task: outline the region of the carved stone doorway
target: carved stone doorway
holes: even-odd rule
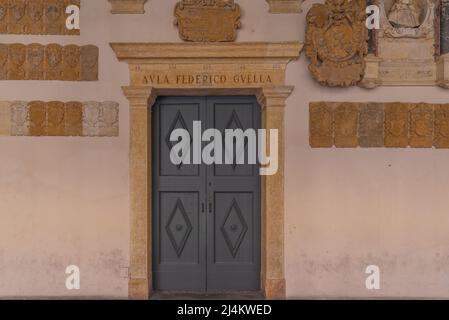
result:
[[[294,88],[285,84],[285,73],[288,62],[299,57],[303,45],[297,42],[284,43],[208,43],[204,44],[188,43],[115,43],[111,45],[119,60],[128,62],[130,73],[130,85],[122,88],[130,103],[130,257],[129,298],[145,299],[152,295],[151,252],[152,248],[151,239],[151,132],[149,125],[151,118],[151,109],[158,96],[213,96],[252,95],[256,97],[262,109],[262,129],[277,129],[279,133],[279,168],[275,175],[262,177],[261,205],[262,211],[262,222],[261,283],[264,296],[269,299],[284,299],[286,290],[284,268],[284,111],[287,100]]]

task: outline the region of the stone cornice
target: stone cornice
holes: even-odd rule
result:
[[[141,14],[145,13],[144,6],[147,1],[148,0],[108,0],[111,4],[112,8],[111,9],[111,13],[114,14]]]
[[[265,0],[268,2],[269,6],[269,11],[270,13],[281,14],[292,14],[301,13],[302,11],[302,4],[305,0]]]
[[[206,44],[192,43],[111,43],[111,46],[120,61],[126,61],[131,62],[135,59],[142,63],[142,60],[155,61],[162,59],[167,62],[167,59],[232,59],[236,58],[253,59],[280,59],[288,61],[298,58],[304,44],[297,42],[282,42],[276,43],[254,42],[252,43],[210,43]]]

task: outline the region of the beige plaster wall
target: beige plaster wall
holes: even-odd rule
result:
[[[442,150],[332,149],[312,150],[308,144],[308,102],[320,100],[341,101],[402,101],[449,102],[449,91],[437,88],[381,88],[371,91],[359,88],[345,89],[322,88],[309,77],[306,58],[302,53],[301,61],[289,64],[287,84],[297,87],[288,101],[286,117],[286,275],[288,297],[449,297],[449,213],[446,207],[449,191],[448,150]],[[59,296],[110,297],[127,297],[126,269],[129,253],[128,104],[119,87],[128,83],[127,65],[118,61],[107,43],[120,41],[159,42],[179,41],[172,13],[176,0],[149,0],[146,15],[110,15],[110,3],[105,0],[82,0],[81,37],[43,36],[0,36],[0,42],[96,44],[100,49],[100,81],[92,83],[75,83],[23,81],[1,81],[0,86],[0,100],[116,100],[121,106],[119,138],[58,138],[0,137],[0,297]],[[306,1],[301,15],[270,15],[265,0],[238,0],[243,12],[242,27],[238,34],[238,41],[272,41],[303,40],[306,13],[314,1]],[[373,293],[365,289],[365,267],[376,263],[381,269],[381,290]],[[68,291],[65,287],[65,266],[76,263],[81,269],[81,291]]]

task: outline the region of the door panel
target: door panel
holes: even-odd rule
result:
[[[152,216],[153,228],[152,236],[153,242],[153,277],[154,289],[161,290],[185,290],[202,291],[206,290],[205,278],[206,266],[206,251],[204,247],[206,233],[205,222],[205,214],[202,210],[205,194],[205,167],[198,165],[175,165],[171,162],[169,153],[171,148],[170,135],[172,130],[182,127],[192,133],[193,121],[204,119],[204,99],[194,98],[164,98],[158,99],[153,109],[153,148],[159,152],[153,152],[153,212]]]
[[[207,226],[208,230],[207,239],[208,246],[207,257],[207,285],[209,291],[230,290],[260,290],[260,178],[257,165],[247,164],[249,146],[245,138],[244,151],[245,161],[245,165],[215,165],[207,167],[207,192],[208,200],[213,202],[213,213],[207,215]],[[208,126],[218,129],[224,137],[225,129],[260,129],[260,111],[254,97],[212,97],[207,99],[207,108]],[[228,147],[223,143],[223,154]],[[235,147],[233,155],[237,154]]]
[[[174,129],[184,128],[193,136],[193,120],[201,120],[204,129],[215,128],[223,133],[223,155],[226,147],[224,141],[225,129],[258,129],[260,125],[260,110],[254,97],[169,97],[158,99],[153,109],[153,148],[158,151],[153,153],[153,212],[152,216],[153,228],[153,276],[154,290],[165,290],[214,291],[233,290],[260,290],[260,178],[258,172],[258,165],[173,165],[170,160],[170,150],[174,143],[170,142],[170,134]],[[247,141],[243,151],[247,162],[248,145]]]

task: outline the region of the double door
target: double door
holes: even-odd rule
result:
[[[226,153],[225,129],[259,129],[261,121],[259,105],[254,97],[162,97],[157,100],[152,111],[152,191],[152,204],[153,282],[155,290],[211,292],[216,291],[256,291],[260,289],[261,222],[259,165],[248,163],[248,139],[244,142],[245,164],[236,164],[236,159],[242,150],[234,149],[234,159],[233,164],[188,164],[173,164],[170,158],[170,152],[176,143],[169,140],[173,130],[181,128],[187,130],[191,138],[191,149],[194,149],[193,143],[194,136],[193,129],[194,121],[201,121],[202,131],[212,127],[222,133],[223,145],[222,154]],[[202,142],[201,149],[209,143]]]

